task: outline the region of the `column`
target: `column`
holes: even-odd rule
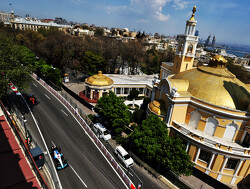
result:
[[[228,160],[228,157],[226,156],[225,155],[225,159],[221,168],[218,176],[217,179],[219,182],[221,179],[222,175],[220,174],[223,170],[224,169],[226,164]]]
[[[93,90],[91,88],[90,93],[90,98],[92,101],[93,97]]]
[[[154,101],[155,95],[155,87],[153,86],[151,98],[151,102]]]
[[[194,163],[196,163],[198,158],[200,154],[200,148],[198,146],[198,149],[195,159]]]
[[[213,154],[212,152],[212,156],[209,163],[207,168],[210,169],[215,156],[214,152]]]
[[[242,165],[242,164],[244,160],[245,159],[240,159],[240,162],[238,164],[234,173],[234,175],[233,179],[232,179],[230,184],[234,184],[236,180],[236,177],[234,176],[237,176],[239,170]]]
[[[225,159],[222,166],[220,170],[220,174],[222,172],[225,167],[226,164],[228,160],[228,157],[225,156]]]
[[[192,28],[192,35],[194,35],[195,29],[195,25],[193,25]]]
[[[187,36],[188,26],[188,25],[186,25],[185,33]]]
[[[190,145],[190,142],[187,143],[186,151],[187,153]]]
[[[212,152],[212,158],[211,156],[210,160],[208,164],[207,170],[204,172],[207,174],[209,174],[210,171],[208,169],[210,169],[215,156],[214,152],[213,154]]]

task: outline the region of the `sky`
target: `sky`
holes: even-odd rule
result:
[[[216,42],[235,44],[241,44],[250,45],[250,0],[0,0],[0,11],[10,12],[11,8],[9,4],[11,3],[15,14],[19,15],[23,17],[27,14],[38,19],[61,17],[69,21],[74,21],[82,23],[93,24],[100,26],[126,28],[132,31],[139,31],[153,34],[156,32],[170,36],[184,33],[186,21],[191,17],[193,5],[197,7],[195,18],[198,22],[196,28],[199,32],[201,38],[205,40],[209,34],[216,36]]]

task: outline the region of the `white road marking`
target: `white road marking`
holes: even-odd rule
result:
[[[51,98],[49,96],[45,94],[45,96],[49,99]]]
[[[81,178],[73,168],[70,164],[68,164],[70,167],[74,172],[79,179],[84,185],[87,189],[87,186]]]
[[[52,141],[50,142],[53,144],[51,145],[56,146],[54,142]]]
[[[37,86],[34,82],[33,85],[37,87]]]
[[[68,116],[65,112],[61,109],[62,112],[67,116]]]

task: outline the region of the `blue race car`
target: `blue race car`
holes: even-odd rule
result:
[[[51,149],[51,155],[54,161],[56,169],[59,170],[66,168],[68,165],[67,160],[65,160],[63,154],[62,155],[60,147],[54,146],[52,146]]]

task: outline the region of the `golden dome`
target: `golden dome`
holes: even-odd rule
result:
[[[227,60],[221,55],[216,55],[210,59],[212,60],[210,61],[217,62],[218,62],[226,64],[227,62]]]
[[[164,101],[158,101],[154,100],[154,101],[149,103],[149,109],[153,112],[158,115],[163,115],[165,116],[166,114],[165,105]]]
[[[250,102],[250,90],[245,84],[240,81],[230,72],[228,70],[215,67],[206,67],[202,66],[195,69],[193,69],[176,74],[170,79],[180,79],[189,81],[189,85],[188,92],[193,96],[206,102],[219,106],[246,111]],[[225,61],[220,56],[216,56],[215,59],[221,61]],[[178,86],[177,91],[178,93]]]
[[[98,71],[98,74],[92,76],[86,79],[85,82],[87,84],[97,86],[109,86],[113,84],[114,83],[112,79],[102,74],[102,71]]]

